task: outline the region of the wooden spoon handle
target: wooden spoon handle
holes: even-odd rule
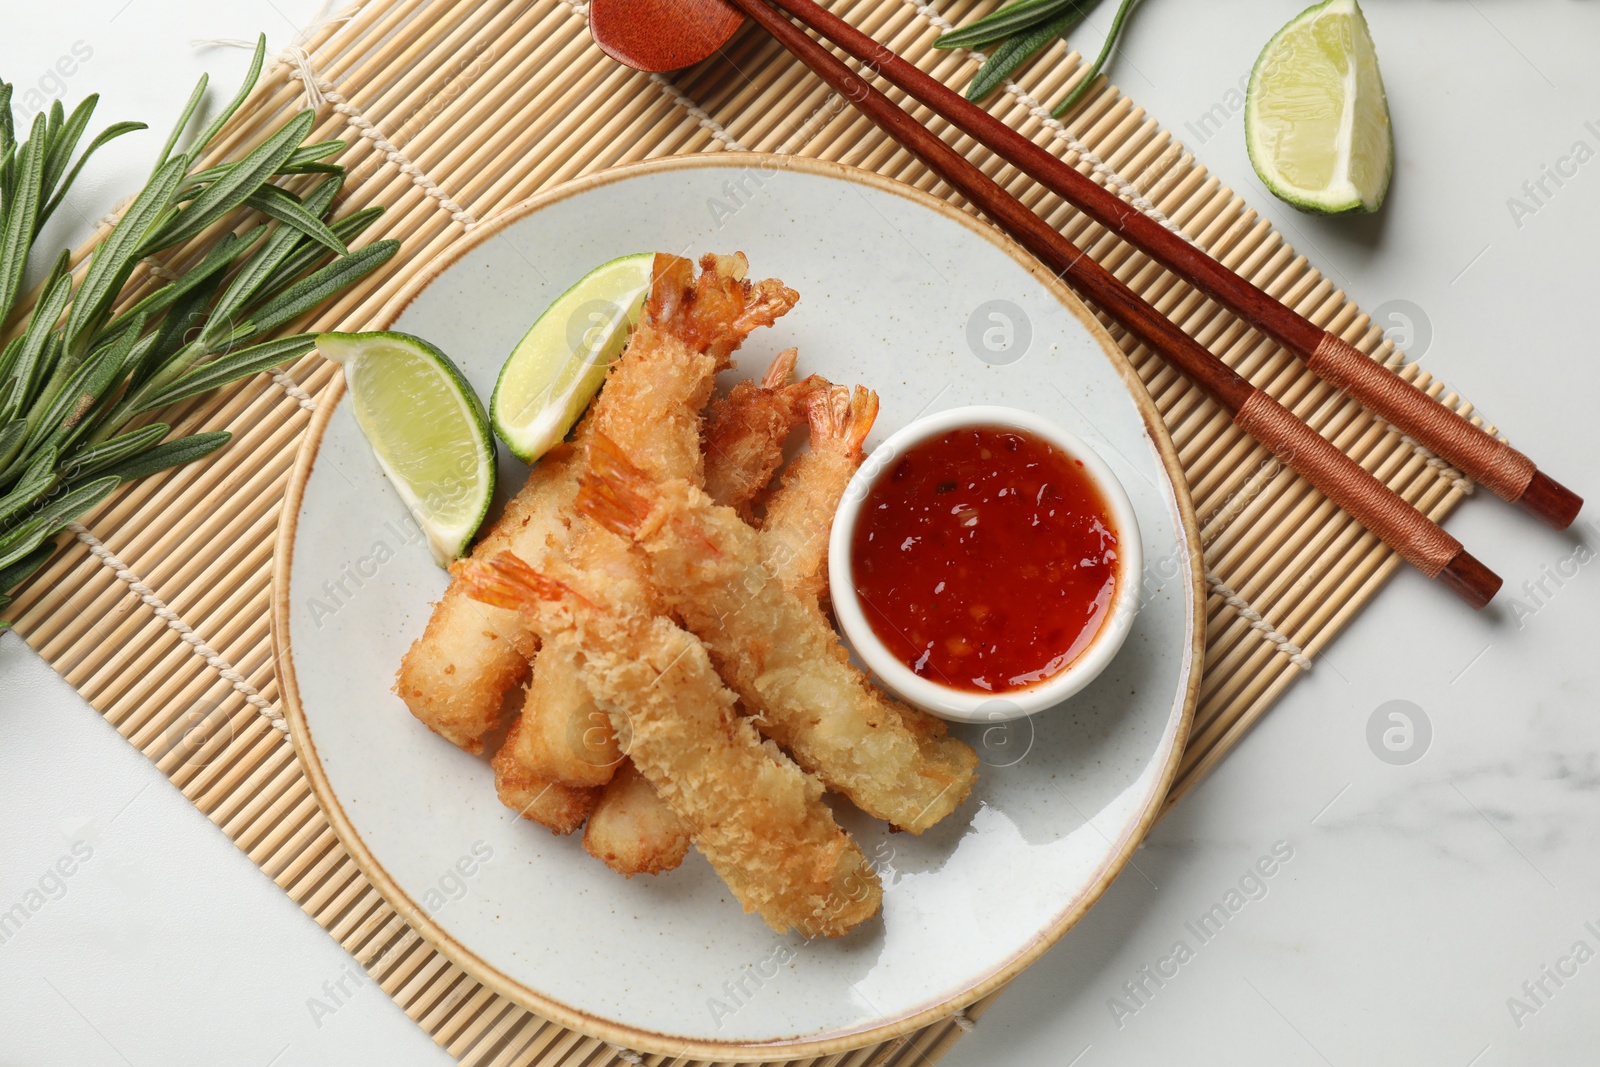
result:
[[[1447,576],[1447,584],[1472,606],[1483,607],[1498,589],[1501,580],[1462,551],[1457,542],[1398,495],[1218,359],[1080,249],[763,0],[731,0],[819,76],[989,216],[1052,271],[1071,284],[1200,387],[1225,410],[1269,435],[1263,443],[1284,455],[1284,460],[1407,560],[1419,566],[1430,577]]]

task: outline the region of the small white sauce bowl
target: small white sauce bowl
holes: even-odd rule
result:
[[[949,721],[984,723],[1016,718],[1054,707],[1086,687],[1113,660],[1130,631],[1139,607],[1138,591],[1142,569],[1142,544],[1136,516],[1126,491],[1105,462],[1079,437],[1035,413],[1002,406],[970,406],[943,411],[917,420],[893,434],[868,456],[847,487],[831,526],[828,569],[832,602],[837,620],[859,657],[879,680],[902,699]],[[919,676],[892,654],[877,636],[863,611],[853,574],[852,543],[862,507],[872,488],[911,447],[950,431],[969,428],[990,428],[1031,432],[1080,462],[1107,508],[1118,537],[1116,587],[1111,604],[1090,644],[1062,671],[1028,687],[991,693],[960,690]]]

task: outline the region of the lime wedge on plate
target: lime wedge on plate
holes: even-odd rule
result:
[[[1270,40],[1252,70],[1244,114],[1246,144],[1256,172],[1275,195],[1301,210],[1322,214],[1366,213],[1376,211],[1384,200],[1392,172],[1393,150],[1389,113],[1375,49],[1364,16],[1355,0],[1328,0],[1301,13]]]
[[[651,283],[653,253],[641,253],[615,259],[595,268],[555,300],[539,317],[513,351],[502,369],[489,405],[494,430],[516,456],[530,463],[564,439],[602,384],[608,366],[622,353],[630,329],[637,321]]]
[[[329,333],[317,337],[318,350],[326,357],[342,364],[356,419],[372,447],[380,465],[426,533],[436,559],[443,564],[466,553],[487,512],[495,490],[495,450],[482,402],[458,369],[442,351],[418,337],[393,331],[351,334]]]

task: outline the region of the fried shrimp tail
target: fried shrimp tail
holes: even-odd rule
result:
[[[580,489],[577,502],[580,513],[614,534],[632,540],[634,533],[649,515],[652,505],[648,494],[654,482],[631,461],[627,454],[611,439],[602,435],[591,443],[588,469],[580,478]]]
[[[797,356],[795,348],[779,353],[760,382],[746,380],[735,385],[727,396],[711,401],[704,432],[705,489],[716,503],[735,508],[748,522],[753,516],[751,507],[783,462],[785,440],[805,420],[810,399],[828,384],[815,374],[800,382],[792,381]]]
[[[451,573],[463,582],[463,588],[473,599],[501,608],[514,611],[524,610],[530,601],[559,601],[567,597],[584,603],[582,595],[567,585],[536,571],[513,553],[502,553],[481,562],[477,557],[451,565]]]
[[[756,283],[747,282],[748,262],[743,253],[701,256],[701,276],[695,279],[691,260],[658,252],[652,264],[652,288],[643,309],[643,323],[665,329],[689,344],[725,361],[751,331],[770,325],[794,306],[799,295],[772,278]]]
[[[875,393],[863,387],[831,386],[810,396],[806,406],[811,438],[809,450],[793,459],[768,503],[761,536],[763,556],[771,570],[779,574],[787,587],[803,599],[823,602],[827,588],[827,550],[833,515],[849,482],[863,460],[863,444],[876,419],[880,401]]]
[[[614,731],[629,738],[628,753],[636,768],[691,831],[696,844],[747,911],[757,912],[778,933],[794,928],[806,935],[839,936],[877,912],[882,898],[881,882],[856,843],[840,828],[821,798],[822,784],[761,741],[750,720],[734,713],[735,698],[718,676],[702,641],[661,616],[640,611],[624,598],[598,598],[503,554],[492,561],[464,560],[454,568],[472,594],[501,605],[514,602],[540,633],[572,628],[585,660],[585,677],[598,705],[611,716]]]
[[[765,564],[758,536],[729,509],[716,507],[703,492],[682,480],[656,485],[607,442],[596,440],[578,498],[578,509],[630,534],[649,554],[655,587],[710,650],[725,680],[755,712],[762,731],[789,750],[800,764],[869,814],[918,834],[951,812],[966,797],[974,781],[977,759],[971,748],[947,735],[943,721],[889,698],[838,653],[839,639],[812,605],[787,589]]]

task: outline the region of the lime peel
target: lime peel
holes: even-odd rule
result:
[[[1392,131],[1386,96],[1370,31],[1356,0],[1326,0],[1303,11],[1280,30],[1263,49],[1251,73],[1244,114],[1246,144],[1254,169],[1273,195],[1303,211],[1321,214],[1371,213],[1384,202],[1393,169]]]
[[[614,259],[591,271],[550,304],[521,339],[503,366],[489,405],[491,423],[497,435],[519,459],[531,463],[564,439],[602,384],[609,365],[622,353],[632,326],[636,324],[651,284],[653,253],[639,253]]]
[[[316,339],[322,355],[342,365],[355,417],[379,464],[425,533],[436,560],[442,565],[465,555],[487,514],[494,495],[496,476],[495,449],[483,403],[454,363],[439,348],[416,336],[396,332],[324,333]]]

